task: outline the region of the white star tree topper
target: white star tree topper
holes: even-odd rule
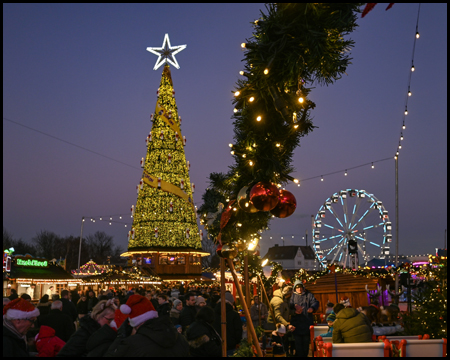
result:
[[[147,47],[146,50],[158,56],[158,58],[153,70],[157,70],[160,66],[167,62],[172,65],[179,70],[180,67],[175,57],[176,54],[185,49],[187,45],[171,46],[168,33],[165,35],[162,47]]]

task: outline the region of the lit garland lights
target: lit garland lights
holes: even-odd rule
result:
[[[300,138],[310,133],[314,129],[310,111],[316,106],[309,98],[313,83],[331,84],[342,77],[350,61],[349,52],[354,42],[343,38],[356,27],[356,20],[359,9],[359,4],[271,4],[266,6],[267,13],[254,23],[253,37],[241,45],[245,55],[245,66],[241,74],[244,78],[237,81],[233,99],[235,106],[234,115],[234,141],[231,152],[235,162],[227,174],[219,173],[210,174],[210,188],[203,195],[204,202],[197,212],[201,215],[216,213],[219,201],[225,204],[225,210],[229,201],[235,199],[242,188],[260,181],[276,184],[280,187],[290,181],[296,181],[290,174],[294,170],[291,165],[293,152],[300,142]],[[271,214],[266,211],[250,213],[237,209],[226,226],[220,229],[218,220],[206,224],[206,230],[215,241],[221,231],[221,244],[229,244],[240,239],[250,239],[252,234],[267,230]]]
[[[195,209],[193,203],[193,187],[189,179],[189,171],[184,152],[185,138],[182,137],[180,129],[181,121],[178,114],[169,66],[166,65],[162,74],[160,86],[157,92],[157,113],[151,116],[153,124],[151,131],[147,139],[147,154],[143,165],[144,169],[143,180],[138,187],[138,195],[136,207],[132,209],[133,222],[132,229],[129,233],[128,250],[136,250],[140,248],[159,247],[179,247],[197,249],[201,249],[201,241],[197,224]]]

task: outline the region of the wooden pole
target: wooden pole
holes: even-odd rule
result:
[[[244,311],[247,323],[247,329],[250,330],[250,334],[253,340],[254,345],[256,349],[258,358],[259,357],[263,357],[263,356],[259,343],[250,315],[249,310],[248,308],[244,297],[236,274],[235,271],[233,263],[231,259],[226,259],[228,260],[228,264],[230,269],[239,294],[240,299],[244,299],[241,303]]]
[[[276,323],[273,307],[272,309],[272,307],[269,300],[263,283],[262,284],[262,280],[259,274],[258,273],[258,277],[260,281],[261,286],[264,292],[266,300],[268,304],[269,310],[271,312],[271,316],[274,322],[275,325]]]
[[[226,327],[226,314],[225,291],[225,260],[224,258],[220,258],[220,262],[221,284],[221,326],[222,348],[222,357],[227,357],[227,350]]]
[[[245,251],[244,260],[244,278],[245,296],[245,300],[247,304],[247,307],[250,308],[251,298],[249,286],[249,281],[248,262],[248,253],[249,252]]]

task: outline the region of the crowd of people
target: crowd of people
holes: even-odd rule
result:
[[[44,356],[48,357],[85,356],[181,356],[218,357],[222,355],[221,298],[219,288],[209,287],[191,287],[186,290],[182,286],[162,289],[153,288],[111,289],[96,294],[92,289],[82,292],[62,290],[60,295],[44,294],[36,307],[32,304],[30,296],[26,293],[19,296],[15,293],[3,300],[3,356]],[[263,352],[268,346],[272,348],[274,356],[308,356],[310,339],[309,328],[313,323],[313,314],[320,305],[312,293],[305,289],[302,281],[296,281],[293,286],[281,286],[272,293],[269,307],[257,296],[253,297],[249,315],[255,328],[260,326],[267,331],[262,340]],[[329,330],[324,336],[333,336],[333,342],[359,342],[370,341],[373,330],[365,315],[350,307],[342,304],[327,304],[327,319]],[[233,295],[228,290],[225,295],[227,356],[231,356],[246,333],[245,319],[237,310]]]

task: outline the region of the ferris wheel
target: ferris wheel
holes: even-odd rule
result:
[[[376,256],[384,260],[389,253],[389,247],[392,240],[392,225],[388,216],[388,212],[383,205],[373,194],[369,194],[365,190],[347,189],[335,193],[325,201],[312,221],[313,231],[313,247],[318,261],[324,268],[329,264],[335,263],[347,267],[357,268],[360,260],[367,262],[369,256]]]

